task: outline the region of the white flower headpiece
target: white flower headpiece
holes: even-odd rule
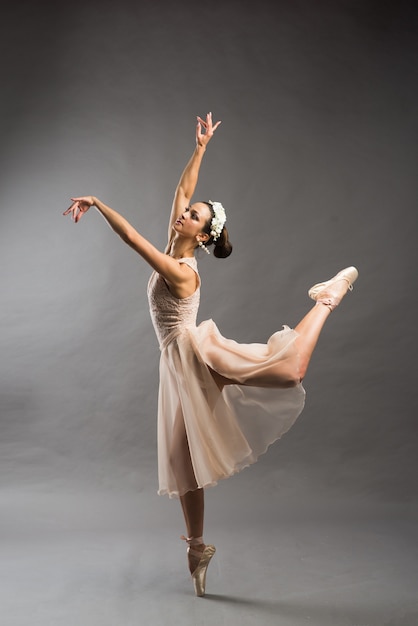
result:
[[[208,202],[211,206],[214,212],[214,216],[212,219],[210,229],[210,234],[215,242],[218,239],[224,227],[226,220],[226,214],[224,208],[220,202],[214,202],[210,200]]]

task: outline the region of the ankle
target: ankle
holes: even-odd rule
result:
[[[338,305],[338,302],[331,298],[324,298],[316,301],[316,305],[314,306],[319,306],[326,307],[331,314],[334,310],[335,310]]]
[[[201,558],[206,546],[203,541],[203,537],[186,537],[182,534],[181,539],[184,540],[188,544],[187,553],[188,560],[190,573],[193,574],[200,562]]]
[[[188,545],[189,547],[194,546],[200,545],[204,545],[203,538],[202,536],[198,537],[185,537],[183,534],[180,538],[185,541]]]
[[[193,555],[197,556],[201,554],[204,550],[206,546],[203,540],[203,537],[190,537],[180,536],[188,544],[188,548],[187,550],[189,555],[193,556]]]

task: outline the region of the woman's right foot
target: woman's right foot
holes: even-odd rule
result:
[[[309,297],[319,303],[326,305],[332,311],[336,308],[348,290],[353,290],[353,284],[358,276],[358,271],[355,267],[351,266],[341,271],[331,279],[322,283],[318,283],[309,289],[308,293]]]

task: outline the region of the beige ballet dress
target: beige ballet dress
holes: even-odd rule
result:
[[[180,300],[171,294],[163,277],[155,272],[151,275],[148,287],[150,312],[161,350],[158,413],[158,447],[159,493],[175,497],[197,488],[215,485],[219,479],[226,478],[251,464],[291,427],[303,409],[305,393],[301,383],[288,387],[289,376],[298,379],[298,355],[295,344],[296,332],[286,326],[271,336],[266,344],[241,344],[223,337],[212,320],[207,320],[196,326],[196,321],[200,298],[200,281],[195,258],[183,258],[179,263],[187,263],[197,274],[198,287],[192,295]],[[193,471],[181,471],[181,459],[184,455],[184,438],[177,436],[185,430]],[[208,368],[237,383],[224,386],[221,392]]]

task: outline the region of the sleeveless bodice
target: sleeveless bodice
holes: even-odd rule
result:
[[[187,257],[178,261],[181,263],[186,263],[196,272],[198,281],[198,286],[195,292],[190,296],[180,299],[172,295],[163,277],[154,271],[149,280],[147,293],[148,297],[150,312],[155,331],[161,347],[167,345],[171,339],[179,335],[184,328],[195,327],[200,300],[200,280],[197,269],[196,259]]]

